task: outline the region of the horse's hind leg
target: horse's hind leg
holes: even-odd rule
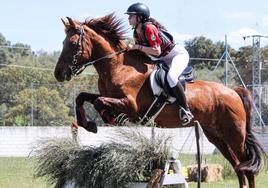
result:
[[[85,110],[83,106],[84,102],[87,101],[93,104],[95,100],[99,97],[101,96],[97,94],[85,93],[87,92],[81,92],[76,98],[76,111],[77,121],[78,125],[86,129],[87,131],[95,133],[97,132],[97,127],[95,122],[90,120],[89,121],[86,119]]]
[[[227,144],[221,139],[208,131],[207,131],[203,128],[205,134],[209,141],[215,145],[220,151],[225,158],[229,161],[237,175],[239,182],[239,188],[246,188],[246,182],[245,175],[243,171],[240,171],[235,168],[240,162],[239,161],[235,155],[230,148],[228,148]]]

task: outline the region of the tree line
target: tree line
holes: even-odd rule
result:
[[[57,51],[50,53],[43,51],[33,52],[29,45],[20,43],[13,44],[9,41],[0,33],[0,114],[0,125],[9,126],[34,126],[68,125],[75,118],[74,105],[75,97],[82,91],[98,93],[97,84],[98,77],[93,68],[94,67],[87,68],[86,73],[74,78],[71,82],[58,83],[54,77],[53,72],[56,63],[60,53],[61,52]],[[211,80],[219,82],[224,82],[224,62],[220,63],[216,70],[214,70],[217,63],[217,59],[221,58],[224,51],[224,42],[215,42],[203,36],[199,36],[185,42],[185,46],[188,51],[191,58],[190,65],[194,67],[196,79]],[[229,46],[228,47],[229,52],[234,61],[236,66],[240,73],[242,78],[247,85],[252,85],[252,46],[245,46],[236,50]],[[266,71],[268,67],[268,46],[261,48],[261,62],[263,60],[262,83],[266,85],[268,78],[268,72]],[[242,85],[231,64],[228,73],[228,83],[232,86]],[[267,119],[267,103],[264,107],[264,119]],[[94,112],[90,106],[87,106],[87,110]]]

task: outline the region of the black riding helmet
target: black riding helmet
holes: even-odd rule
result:
[[[124,14],[132,15],[130,14],[134,14],[140,16],[141,16],[147,19],[150,17],[150,11],[148,7],[144,4],[140,3],[137,3],[133,4],[128,8],[126,13]]]

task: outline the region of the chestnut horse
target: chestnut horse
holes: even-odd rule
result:
[[[66,33],[62,51],[56,66],[54,74],[57,80],[61,82],[65,80],[69,81],[73,75],[78,74],[86,67],[82,65],[93,65],[99,76],[98,85],[100,94],[85,93],[85,92],[79,94],[76,100],[77,123],[88,131],[97,132],[96,125],[92,120],[86,118],[83,106],[85,101],[92,103],[105,122],[112,124],[116,123],[114,116],[122,113],[126,114],[131,121],[135,121],[144,115],[154,99],[149,80],[150,73],[154,70],[155,64],[149,57],[138,51],[127,51],[124,41],[125,32],[122,28],[122,22],[116,18],[114,14],[110,14],[100,18],[88,20],[83,23],[79,22],[67,17],[67,21],[62,20],[64,24]],[[193,114],[195,119],[199,121],[206,136],[221,152],[226,159],[231,163],[238,177],[240,188],[246,187],[246,177],[250,188],[255,188],[255,181],[254,177],[261,169],[263,160],[262,156],[265,152],[252,133],[250,125],[250,120],[252,105],[252,100],[248,90],[240,87],[233,90],[219,83],[202,81],[195,81],[186,85],[186,90],[187,102]],[[157,127],[166,128],[172,128],[181,127],[178,113],[180,112],[177,104],[173,103],[165,106],[155,120]]]

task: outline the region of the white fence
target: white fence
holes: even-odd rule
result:
[[[43,139],[56,138],[70,137],[72,136],[70,127],[0,127],[0,157],[6,157],[11,156],[15,157],[22,156],[24,157],[29,156],[32,150],[37,144],[38,141]],[[167,129],[159,129],[155,129],[156,136],[161,134],[168,135],[172,137],[171,149],[176,153],[196,153],[195,133],[193,128]],[[98,127],[98,134],[89,133],[82,128],[79,128],[78,135],[79,142],[83,145],[91,145],[96,146],[102,143],[107,142],[113,138],[114,130],[118,128],[114,127]],[[202,133],[201,140],[201,152],[204,154],[212,154],[215,150],[215,146],[211,144]],[[257,129],[256,136],[264,146],[266,151],[268,151],[268,129]],[[150,138],[152,129],[150,128],[140,128],[143,133]]]

